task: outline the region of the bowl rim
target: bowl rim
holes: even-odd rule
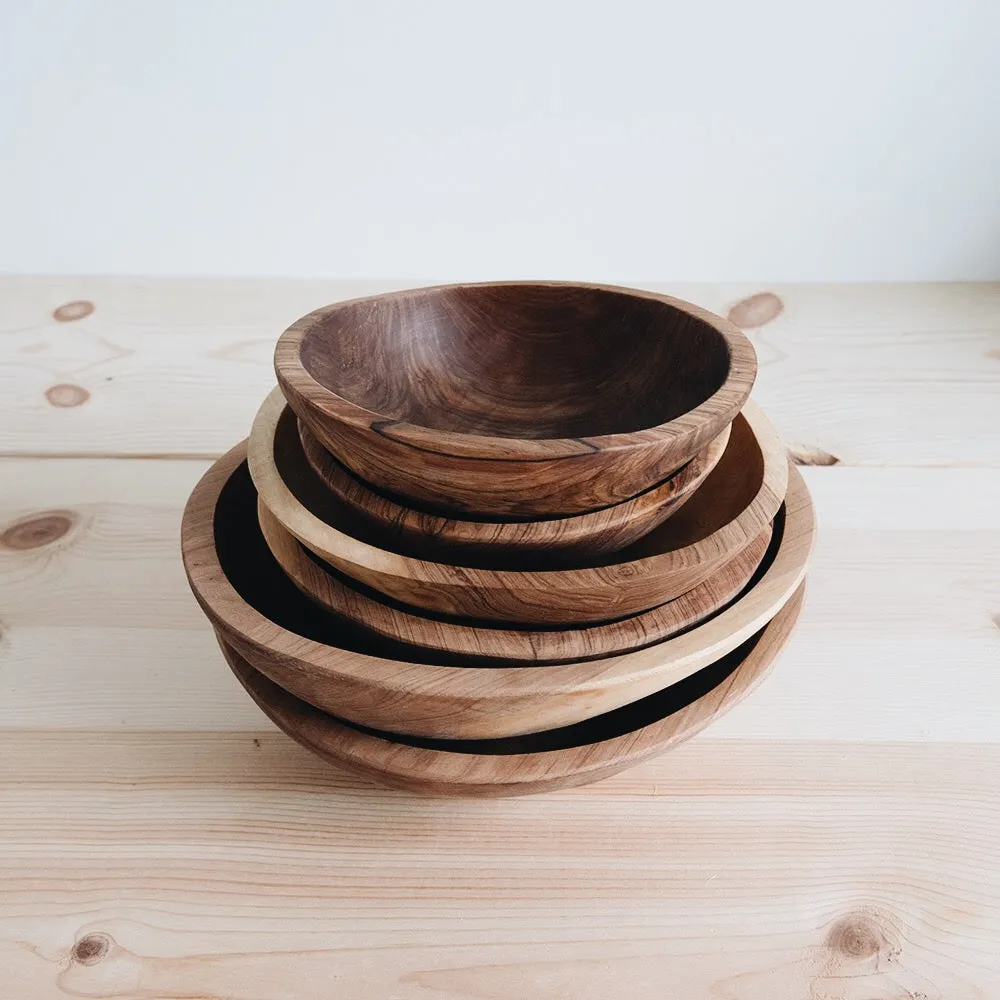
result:
[[[789,481],[782,537],[772,562],[753,588],[708,621],[653,646],[596,660],[543,667],[456,667],[408,663],[331,646],[285,630],[246,602],[224,574],[215,548],[214,527],[215,506],[223,487],[247,458],[247,441],[243,441],[214,463],[194,488],[183,513],[181,535],[182,559],[191,590],[214,627],[258,667],[272,659],[303,678],[320,675],[327,681],[363,689],[400,712],[423,698],[443,707],[422,712],[414,721],[395,718],[397,731],[440,736],[443,721],[455,736],[486,737],[532,731],[541,704],[550,709],[549,724],[565,724],[627,703],[682,679],[734,648],[764,626],[791,597],[805,576],[815,534],[815,515],[808,489],[799,471],[788,462]],[[521,707],[526,717],[519,723],[511,708]]]
[[[753,541],[716,571],[720,573],[738,564],[737,583],[728,582],[706,611],[700,604],[705,594],[714,592],[714,574],[687,593],[636,615],[583,627],[568,626],[556,629],[505,628],[492,624],[428,619],[416,609],[397,608],[363,592],[329,574],[327,567],[313,563],[306,551],[258,497],[258,520],[264,539],[280,568],[305,596],[334,614],[359,624],[379,636],[436,654],[469,658],[470,665],[484,665],[489,658],[498,666],[547,666],[598,659],[662,642],[673,634],[697,624],[739,596],[765,559],[774,528],[769,523]],[[348,592],[347,601],[354,601],[362,614],[356,617],[310,587],[310,579],[320,581],[323,589],[334,594]],[[607,648],[623,631],[632,633],[633,644],[617,650]],[[407,627],[409,623],[432,634],[424,641],[418,641]],[[491,655],[484,651],[492,641],[508,645],[504,653]],[[578,653],[566,651],[559,657],[554,650],[572,644],[576,640],[580,645]],[[362,612],[373,605],[380,621],[373,621]]]
[[[275,374],[286,395],[334,420],[364,431],[373,432],[391,441],[448,457],[489,459],[496,461],[544,461],[596,453],[660,446],[683,440],[706,424],[728,423],[749,397],[757,372],[756,352],[747,335],[729,320],[685,300],[647,290],[606,284],[565,281],[497,281],[491,282],[437,284],[354,298],[320,307],[292,323],[278,338],[274,355]],[[452,289],[499,288],[507,287],[541,287],[574,288],[613,293],[656,301],[702,321],[722,338],[730,358],[724,383],[694,408],[664,423],[632,431],[576,437],[542,438],[505,437],[438,430],[382,414],[351,401],[316,380],[301,361],[301,345],[306,336],[335,312],[372,299],[389,300],[411,295]]]
[[[274,435],[287,403],[278,387],[268,395],[255,417],[247,443],[250,473],[259,495],[285,528],[309,549],[345,573],[355,575],[345,566],[354,566],[385,576],[431,584],[441,583],[442,572],[460,570],[464,583],[492,590],[514,590],[549,577],[553,582],[577,575],[582,580],[595,574],[609,580],[612,574],[631,578],[670,562],[685,566],[710,550],[732,551],[726,543],[737,531],[746,544],[775,516],[788,487],[788,465],[784,443],[759,406],[748,399],[739,416],[747,422],[763,456],[763,472],[757,493],[734,519],[688,546],[631,560],[605,563],[597,567],[562,567],[550,570],[516,570],[483,568],[442,562],[398,553],[358,538],[326,522],[307,508],[286,484],[278,471],[273,452]]]
[[[605,740],[565,748],[515,754],[489,754],[461,752],[398,743],[348,725],[294,696],[263,676],[264,684],[278,688],[267,698],[261,693],[261,674],[239,652],[219,637],[224,657],[245,690],[268,717],[291,738],[319,756],[380,782],[442,793],[514,794],[545,790],[555,785],[580,784],[603,778],[645,760],[697,734],[752,693],[769,674],[774,662],[787,646],[802,609],[805,586],[801,581],[784,605],[756,631],[760,637],[731,674],[706,693],[681,708],[646,725]]]

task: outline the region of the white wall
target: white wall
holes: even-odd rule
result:
[[[686,0],[682,2],[328,2],[312,0],[1,0],[0,270],[18,272],[285,274],[408,278],[573,277],[615,280],[798,280],[1000,278],[1000,0]]]

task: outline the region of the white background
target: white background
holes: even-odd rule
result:
[[[478,2],[265,2],[261,0],[1,0],[0,270],[9,272],[226,274],[463,279],[525,276],[615,280],[806,280],[1000,278],[1000,0],[687,0],[683,3]]]

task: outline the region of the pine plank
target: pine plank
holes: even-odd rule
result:
[[[0,777],[4,822],[0,829],[0,979],[11,996],[227,997],[231,1000],[291,1000],[329,991],[348,998],[500,997],[720,997],[729,1000],[798,1000],[802,997],[990,997],[1000,988],[1000,845],[1000,748],[993,746],[858,745],[701,739],[627,773],[586,788],[519,800],[462,802],[422,799],[379,790],[336,774],[278,735],[61,733],[0,734],[0,754],[13,766]]]

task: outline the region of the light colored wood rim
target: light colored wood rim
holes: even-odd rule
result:
[[[496,287],[524,285],[590,289],[657,301],[707,323],[724,341],[729,352],[729,371],[723,384],[700,404],[674,420],[643,430],[581,438],[524,439],[466,434],[436,430],[402,421],[392,422],[391,433],[386,436],[399,443],[450,456],[506,460],[563,458],[593,452],[640,448],[685,438],[721,416],[727,424],[746,402],[757,373],[757,357],[751,342],[735,324],[694,304],[673,297],[641,289],[591,283],[514,281],[432,286],[354,299],[322,307],[297,320],[280,337],[275,348],[275,372],[283,386],[310,406],[329,417],[364,430],[386,422],[386,416],[353,403],[315,380],[301,362],[301,344],[308,333],[337,311],[374,298],[387,300],[449,288]]]
[[[213,519],[220,490],[247,457],[245,441],[216,462],[196,486],[185,509],[182,527],[182,554],[191,589],[214,626],[255,666],[286,687],[290,687],[355,723],[419,735],[464,738],[492,738],[567,725],[636,700],[679,681],[724,655],[763,627],[789,599],[804,578],[815,533],[814,512],[806,485],[797,469],[790,467],[782,536],[773,559],[754,587],[716,616],[682,634],[641,650],[586,662],[540,668],[510,667],[439,667],[385,659],[331,646],[288,632],[246,603],[223,573],[215,547]]]
[[[354,588],[324,570],[282,526],[262,501],[258,501],[259,523],[267,545],[284,572],[304,594],[332,612],[353,621],[376,634],[393,641],[459,657],[469,664],[488,662],[512,666],[536,666],[585,661],[632,651],[661,641],[701,621],[737,596],[754,574],[766,553],[773,529],[768,525],[751,543],[703,583],[680,597],[636,616],[590,627],[553,630],[496,628],[431,619],[382,602]]]
[[[443,613],[476,618],[541,623],[576,623],[627,616],[665,602],[700,584],[715,568],[745,547],[772,521],[787,493],[788,464],[784,446],[777,432],[757,406],[749,401],[740,417],[748,423],[763,457],[763,474],[756,494],[735,519],[689,545],[633,560],[595,566],[538,571],[503,570],[453,565],[402,555],[365,542],[323,521],[300,501],[282,479],[274,459],[274,437],[286,405],[279,388],[266,398],[255,419],[248,444],[249,469],[260,497],[286,530],[340,572],[404,603]],[[643,584],[640,604],[627,604],[639,582]],[[600,612],[592,614],[595,593],[600,595]],[[647,592],[655,592],[660,599],[647,600]],[[557,607],[551,597],[561,595]]]
[[[757,641],[736,669],[713,689],[677,711],[643,727],[597,743],[534,753],[500,754],[458,752],[407,745],[352,728],[292,696],[254,670],[236,651],[220,643],[232,670],[256,703],[281,730],[318,756],[384,785],[430,794],[492,796],[524,794],[596,781],[643,761],[697,734],[752,692],[765,677],[790,636],[801,609],[804,588],[801,584],[789,601],[763,629]]]
[[[439,515],[405,506],[370,487],[344,467],[322,444],[303,421],[297,420],[304,455],[317,476],[344,502],[386,530],[386,526],[417,539],[433,539],[434,544],[453,547],[495,548],[507,552],[544,548],[548,551],[578,547],[585,549],[590,540],[623,531],[631,522],[642,519],[650,530],[683,506],[716,465],[726,449],[732,428],[730,424],[678,471],[660,483],[628,500],[581,514],[535,520],[507,521],[491,519],[471,520]],[[615,551],[608,547],[593,547],[592,552]],[[622,548],[627,542],[614,547]]]

